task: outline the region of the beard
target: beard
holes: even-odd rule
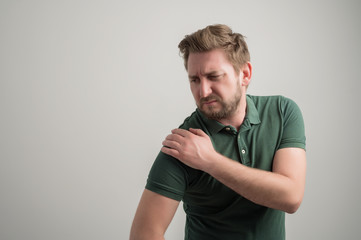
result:
[[[221,99],[219,96],[215,95],[211,95],[207,97],[203,98],[200,99],[200,102],[198,106],[199,109],[207,118],[215,120],[220,120],[231,117],[233,115],[234,115],[238,108],[242,95],[240,86],[238,86],[238,88],[236,92],[232,98],[227,102]],[[221,109],[217,109],[217,107],[213,106],[208,106],[203,103],[205,103],[214,100],[221,105]]]

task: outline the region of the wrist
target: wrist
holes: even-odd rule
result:
[[[220,160],[223,156],[219,153],[215,151],[209,154],[207,163],[202,171],[206,172],[211,175],[218,167],[219,162]]]

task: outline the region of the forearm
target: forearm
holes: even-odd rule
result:
[[[306,162],[306,158],[305,151],[300,148],[285,148],[277,150],[273,158],[272,172],[247,167],[220,154],[215,151],[209,137],[202,130],[196,129],[189,129],[189,131],[181,129],[176,129],[162,142],[165,147],[161,148],[164,153],[171,155],[190,167],[201,170],[208,173],[227,186],[244,197],[258,204],[291,213],[295,212],[298,208],[302,200],[303,196],[305,182]]]
[[[303,191],[302,186],[298,186],[297,182],[294,181],[288,177],[281,174],[247,167],[237,162],[227,158],[217,153],[213,157],[212,165],[206,170],[208,173],[227,186],[242,196],[257,204],[276,209],[291,213],[295,212],[298,208],[301,202],[303,195]]]

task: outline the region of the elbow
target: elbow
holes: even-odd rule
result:
[[[301,204],[294,204],[287,206],[287,207],[284,211],[289,214],[293,214],[299,209],[300,205]]]
[[[286,213],[291,214],[292,214],[296,213],[300,206],[301,206],[302,200],[302,196],[298,197],[294,197],[290,198],[290,199],[287,203],[286,205],[285,203],[285,209],[283,209]]]

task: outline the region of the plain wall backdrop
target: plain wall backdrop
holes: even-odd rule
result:
[[[356,95],[360,92],[361,66],[361,1],[342,1],[187,1],[98,1],[90,0],[40,1],[0,0],[0,240],[30,240],[127,239],[138,202],[145,185],[148,172],[161,146],[161,142],[171,129],[179,126],[195,107],[177,45],[184,36],[210,24],[223,23],[246,36],[254,68],[252,82],[248,92],[254,95],[284,95],[296,101],[302,110],[306,126],[308,166],[306,190],[303,204],[297,213],[286,216],[287,238],[293,240],[316,239],[359,239],[361,232],[360,139],[360,98]],[[183,240],[185,216],[181,205],[166,235],[168,240]]]

